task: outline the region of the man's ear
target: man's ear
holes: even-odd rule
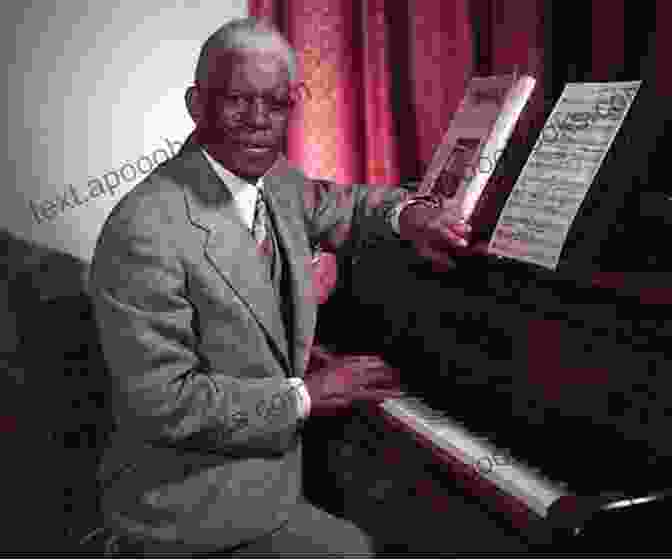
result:
[[[192,85],[185,91],[185,101],[187,109],[191,117],[195,124],[199,124],[204,114],[204,101],[198,89]]]

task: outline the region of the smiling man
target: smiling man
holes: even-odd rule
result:
[[[429,199],[408,199],[403,189],[345,186],[308,178],[288,164],[281,151],[291,113],[298,100],[295,55],[281,34],[252,17],[225,24],[205,42],[198,61],[195,84],[186,91],[186,105],[196,127],[179,153],[156,169],[119,202],[104,225],[95,250],[90,282],[103,349],[113,382],[117,427],[101,465],[102,507],[106,523],[121,553],[146,555],[315,556],[367,556],[373,552],[368,538],[356,526],[309,505],[301,496],[301,426],[313,416],[346,412],[354,400],[379,400],[397,395],[395,373],[378,359],[358,358],[305,374],[316,320],[316,301],[312,296],[311,249],[317,242],[332,251],[354,255],[370,237],[400,237],[413,241],[422,254],[443,264],[455,248],[465,246],[468,226],[457,224]]]

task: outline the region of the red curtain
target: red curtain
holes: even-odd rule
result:
[[[250,14],[268,18],[281,28],[297,51],[303,78],[309,86],[311,96],[293,121],[288,140],[288,158],[311,175],[333,179],[339,182],[367,182],[373,184],[391,184],[420,177],[464,92],[465,84],[473,69],[473,43],[467,0],[427,0],[421,3],[378,0],[346,0],[335,2],[324,0],[250,0]]]

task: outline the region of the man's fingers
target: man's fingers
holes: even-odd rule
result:
[[[356,372],[361,372],[366,371],[370,369],[377,369],[387,366],[383,360],[375,358],[368,358],[361,360],[352,360],[346,363],[349,369]]]
[[[385,363],[383,359],[380,355],[374,354],[362,354],[360,355],[355,355],[354,357],[359,360],[365,362],[376,363],[376,364],[380,363],[384,364]]]
[[[446,227],[442,227],[440,231],[440,237],[436,240],[439,244],[443,242],[456,247],[466,247],[468,244],[468,233],[458,230],[451,226]]]
[[[311,416],[328,416],[342,414],[350,409],[354,401],[358,401],[381,402],[387,399],[398,398],[402,397],[406,394],[398,389],[359,389],[345,396],[336,396],[314,401],[311,407]]]
[[[405,393],[397,389],[361,389],[352,395],[353,400],[362,400],[378,402],[388,399],[404,397]]]
[[[423,257],[431,260],[434,262],[444,266],[448,269],[454,267],[454,261],[451,254],[445,250],[441,250],[435,249],[430,246],[424,246],[418,250],[419,254]]]
[[[472,230],[472,226],[462,218],[454,213],[455,212],[449,210],[440,214],[436,219],[436,226],[440,228],[451,228],[461,235],[465,236],[470,234]]]
[[[345,356],[335,356],[333,362],[335,364],[340,364],[344,366],[364,366],[379,367],[385,364],[381,357],[374,355],[347,355]]]
[[[370,387],[381,387],[385,386],[392,387],[399,385],[400,376],[398,371],[390,368],[384,368],[386,369],[378,370],[368,371],[357,378],[356,383],[361,386]]]
[[[425,238],[421,244],[425,246],[429,246],[437,248],[460,248],[467,247],[469,243],[468,235],[448,226],[436,226],[434,229],[428,230]]]
[[[440,227],[445,230],[445,229],[450,230],[461,237],[468,237],[472,231],[472,227],[468,223],[461,221],[459,222],[443,221],[440,223]]]
[[[433,223],[430,223],[427,232],[428,236],[427,243],[432,244],[447,244],[457,247],[463,247],[468,245],[468,239],[472,231],[472,226],[457,216],[452,211],[447,211],[438,216]]]
[[[366,375],[367,373],[380,370],[391,369],[381,358],[371,358],[365,360],[349,362],[346,367],[353,375]]]

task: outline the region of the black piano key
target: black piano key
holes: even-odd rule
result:
[[[669,433],[672,429],[672,412],[665,408],[670,389],[669,360],[665,357],[672,327],[667,306],[641,305],[637,285],[630,289],[594,288],[590,277],[569,271],[545,272],[514,263],[490,263],[478,271],[471,265],[446,277],[412,275],[404,262],[388,277],[398,279],[393,292],[410,294],[399,302],[399,322],[386,349],[388,361],[400,368],[409,391],[425,401],[431,408],[445,413],[497,447],[510,449],[512,455],[554,480],[566,482],[572,491],[586,494],[665,487],[672,466]],[[549,356],[549,372],[539,372],[533,385],[529,381],[530,324],[548,321],[557,325],[562,356]],[[608,371],[604,384],[574,379],[544,382],[544,376],[575,374],[583,369]],[[374,265],[366,261],[372,272],[401,260],[387,257]],[[361,301],[382,301],[379,283]],[[559,386],[561,395],[548,397],[548,386]],[[665,286],[656,275],[651,286]],[[388,314],[379,330],[389,329]]]
[[[555,482],[565,484],[573,493],[593,495],[605,492],[655,490],[665,487],[671,461],[668,457],[660,457],[644,442],[628,440],[611,425],[594,423],[591,418],[571,416],[529,397],[511,398],[511,395],[480,395],[473,387],[465,391],[463,386],[420,389],[414,393],[425,405],[440,412],[435,416],[440,423],[440,414],[444,413],[498,450],[504,450],[518,461],[540,472],[542,476]]]

